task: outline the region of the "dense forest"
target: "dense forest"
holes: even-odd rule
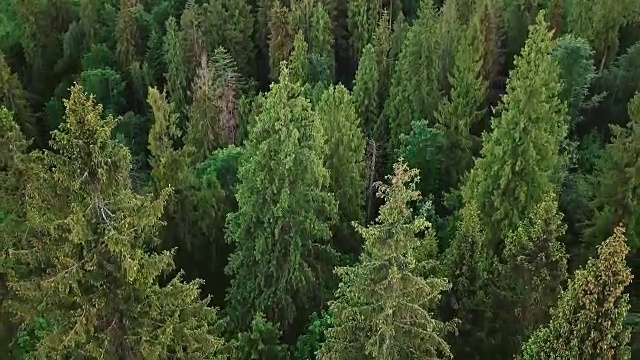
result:
[[[640,0],[0,0],[0,359],[193,359],[281,360],[434,359],[607,360],[640,359]]]

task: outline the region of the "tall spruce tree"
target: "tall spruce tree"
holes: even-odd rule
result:
[[[6,62],[2,53],[0,53],[0,105],[5,107],[12,112],[15,119],[24,135],[28,138],[34,138],[38,139],[37,134],[36,122],[30,111],[29,106],[26,100],[23,88],[16,74],[13,73]]]
[[[529,35],[521,54],[515,60],[515,69],[511,71],[507,85],[507,92],[497,110],[501,116],[493,120],[492,132],[485,135],[481,155],[471,172],[463,190],[463,201],[475,203],[481,215],[481,222],[489,238],[489,250],[499,255],[502,247],[501,240],[514,230],[549,193],[555,193],[560,184],[562,159],[559,153],[559,147],[566,135],[568,126],[566,107],[559,99],[560,85],[558,77],[558,67],[551,52],[553,42],[544,19],[544,13],[540,12],[534,25],[530,27]]]
[[[52,147],[55,152],[34,153],[33,181],[28,183],[26,195],[27,208],[26,219],[32,234],[10,252],[13,267],[28,271],[10,279],[11,306],[24,325],[30,325],[41,315],[54,327],[37,342],[34,355],[39,358],[161,358],[213,358],[223,342],[214,330],[217,323],[215,310],[206,306],[207,300],[199,300],[198,282],[184,283],[176,276],[164,287],[158,286],[158,279],[173,267],[170,252],[149,253],[147,249],[154,244],[167,192],[163,191],[158,198],[134,194],[129,180],[130,156],[126,148],[110,137],[116,122],[112,117],[102,119],[102,109],[76,85],[66,103],[66,122],[53,134]]]
[[[269,32],[268,47],[270,78],[273,83],[279,79],[279,72],[281,68],[281,63],[289,58],[289,55],[293,48],[294,33],[289,22],[289,12],[286,6],[282,5],[279,0],[276,0],[269,12],[268,23]]]
[[[426,220],[421,217],[414,218],[409,204],[420,198],[419,192],[415,190],[417,171],[411,170],[401,161],[394,166],[394,175],[389,177],[389,185],[378,184],[379,196],[385,200],[376,223],[366,227],[353,224],[365,240],[364,251],[358,264],[351,267],[339,267],[337,272],[342,281],[330,308],[334,315],[334,326],[325,333],[327,338],[319,352],[319,359],[434,359],[451,357],[449,346],[443,338],[452,329],[453,323],[444,323],[434,318],[432,312],[439,302],[441,292],[446,291],[450,286],[446,279],[433,277],[422,278],[421,273],[433,263],[432,259],[425,260],[417,256],[423,248],[435,245],[435,240]],[[424,231],[428,232],[426,238],[416,236]]]
[[[263,104],[255,123],[251,126],[244,157],[239,169],[240,183],[237,190],[238,210],[227,218],[227,237],[236,247],[229,260],[227,271],[232,280],[228,295],[228,314],[235,328],[244,329],[249,326],[254,313],[263,312],[269,321],[279,324],[287,339],[292,340],[292,323],[311,313],[315,303],[323,297],[323,286],[327,279],[327,262],[334,252],[326,245],[331,235],[330,226],[337,216],[337,204],[329,190],[330,175],[323,165],[325,154],[325,142],[321,125],[308,100],[303,97],[301,85],[291,81],[288,69],[283,65],[279,83],[273,85]]]
[[[165,75],[169,95],[178,113],[180,114],[186,111],[187,101],[187,93],[186,95],[188,71],[185,61],[185,55],[180,44],[179,32],[178,25],[174,17],[170,17],[166,22],[166,34],[164,38],[164,59],[167,66],[167,72]]]
[[[121,0],[117,18],[116,33],[117,42],[116,45],[116,51],[118,60],[121,68],[126,69],[136,60],[137,52],[139,45],[139,39],[138,28],[134,14],[135,8],[137,5],[137,0]]]
[[[626,264],[625,258],[629,250],[626,241],[623,228],[617,226],[612,236],[598,247],[598,257],[589,260],[585,267],[576,271],[552,312],[552,317],[549,324],[537,330],[523,347],[519,358],[523,360],[568,359],[632,359],[629,346],[630,330],[625,322],[629,306],[629,296],[623,292],[632,279],[631,271]]]

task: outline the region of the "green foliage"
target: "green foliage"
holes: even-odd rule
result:
[[[21,130],[26,137],[33,138],[37,135],[35,120],[31,114],[28,104],[24,96],[24,90],[18,78],[11,70],[6,62],[2,53],[0,53],[0,105],[13,112],[17,122]]]
[[[595,213],[584,235],[584,241],[591,250],[620,222],[627,230],[629,245],[634,251],[640,248],[640,182],[640,164],[636,161],[640,155],[640,92],[632,100],[629,104],[629,114],[631,121],[626,127],[612,126],[613,137],[604,151],[602,158],[597,167],[594,187],[592,195],[591,207]]]
[[[390,122],[390,130],[389,151],[396,151],[400,146],[401,136],[409,133],[413,121],[424,120],[431,121],[440,97],[439,79],[440,75],[440,43],[437,35],[438,31],[436,11],[432,0],[426,0],[421,2],[418,18],[408,31],[393,74],[389,98],[386,105],[387,115]]]
[[[624,322],[629,308],[628,294],[624,294],[625,287],[631,282],[632,275],[624,260],[629,250],[625,242],[624,230],[619,227],[614,230],[614,234],[598,247],[598,257],[590,260],[583,269],[576,271],[567,288],[562,294],[557,305],[553,310],[550,322],[535,332],[522,349],[521,359],[631,359],[629,344],[630,330]]]
[[[128,175],[131,157],[125,147],[110,138],[116,119],[102,117],[102,109],[76,85],[72,88],[70,99],[66,101],[66,122],[53,134],[52,147],[56,152],[33,153],[33,181],[28,184],[26,220],[34,235],[19,242],[10,255],[13,269],[28,268],[28,272],[15,274],[8,282],[13,295],[9,304],[25,326],[30,326],[41,315],[56,326],[37,343],[34,357],[43,358],[74,357],[100,358],[135,357],[165,359],[179,357],[210,357],[215,355],[223,342],[216,334],[216,312],[199,299],[198,282],[184,283],[176,276],[164,287],[158,287],[157,279],[173,267],[170,252],[149,253],[144,250],[153,243],[168,191],[162,191],[157,198],[133,193]]]
[[[292,51],[289,58],[289,66],[291,70],[291,80],[294,82],[298,82],[302,86],[308,83],[309,74],[308,45],[305,40],[303,34],[300,30],[295,37]]]
[[[179,114],[186,110],[186,104],[187,76],[188,74],[185,62],[185,55],[181,47],[178,31],[178,27],[175,19],[172,17],[166,21],[166,34],[164,40],[164,58],[167,65],[167,73],[165,74],[168,92],[171,98],[171,101],[174,105]]]
[[[433,277],[422,278],[419,274],[435,264],[432,259],[421,259],[416,256],[423,248],[435,246],[435,240],[426,220],[421,217],[414,218],[408,203],[419,199],[419,192],[415,190],[417,171],[408,169],[407,165],[401,162],[394,166],[394,177],[389,176],[389,185],[378,185],[378,196],[385,200],[376,223],[366,228],[354,223],[355,228],[365,239],[364,251],[358,265],[338,268],[337,272],[342,281],[336,295],[336,300],[331,303],[330,310],[335,316],[334,326],[326,332],[327,339],[319,353],[319,359],[418,359],[451,357],[450,347],[443,338],[453,327],[454,323],[444,323],[432,317],[432,310],[439,304],[441,292],[448,290],[450,286],[446,279]],[[424,239],[415,235],[425,231],[427,235]]]
[[[264,315],[259,313],[253,318],[249,331],[239,333],[231,344],[230,359],[247,360],[284,360],[289,358],[286,346],[279,343],[280,332],[278,328],[265,319]]]
[[[327,11],[321,2],[318,2],[313,10],[313,14],[311,22],[311,34],[309,42],[310,48],[310,54],[322,59],[327,62],[328,66],[329,79],[332,80],[335,72],[334,49],[334,41],[333,30],[331,20]]]
[[[566,106],[558,99],[561,87],[558,77],[558,66],[551,53],[553,43],[542,13],[539,13],[536,24],[531,27],[529,36],[521,55],[515,59],[516,68],[511,72],[507,85],[507,92],[498,108],[501,116],[493,120],[491,133],[485,135],[481,156],[476,162],[463,189],[464,203],[474,202],[480,212],[482,226],[487,230],[490,251],[501,251],[500,239],[517,228],[518,224],[541,202],[546,195],[556,191],[560,185],[562,160],[559,154],[559,147],[567,132]]]
[[[125,101],[124,97],[125,83],[119,73],[110,68],[101,68],[99,69],[92,69],[83,71],[79,76],[78,83],[84,88],[86,92],[95,96],[97,102],[102,105],[106,112],[113,114],[117,114],[122,107]]]
[[[99,69],[104,68],[115,68],[116,62],[108,47],[104,44],[93,44],[87,53],[83,55],[81,62],[82,69],[86,71],[87,70]]]
[[[326,244],[331,235],[329,225],[337,216],[337,204],[329,191],[329,172],[322,166],[325,156],[323,132],[318,117],[311,109],[311,104],[302,97],[300,84],[291,82],[288,68],[283,67],[279,83],[272,86],[247,140],[245,154],[239,170],[240,183],[237,190],[239,210],[227,218],[227,237],[236,247],[229,260],[227,271],[233,277],[228,295],[228,313],[235,328],[243,329],[249,326],[251,313],[264,312],[268,320],[279,324],[286,336],[290,331],[292,322],[305,314],[310,305],[322,297],[323,284],[327,281],[326,272],[327,261],[333,252]]]
[[[355,78],[355,82],[353,90],[353,97],[355,102],[358,115],[362,121],[362,125],[364,132],[368,138],[373,138],[375,128],[378,120],[379,112],[378,94],[379,78],[378,66],[377,66],[375,50],[373,46],[369,44],[365,47],[359,63]]]
[[[269,12],[268,21],[269,36],[268,43],[268,49],[270,76],[271,81],[276,82],[279,77],[279,72],[281,68],[280,64],[289,58],[289,55],[293,47],[294,34],[288,21],[289,15],[288,9],[277,0],[273,4]]]
[[[307,329],[307,331],[299,337],[295,347],[294,359],[299,360],[311,360],[316,358],[316,354],[326,339],[325,335],[328,329],[330,329],[333,325],[333,315],[329,312],[324,312],[319,316],[315,313],[310,316],[310,324]]]
[[[434,127],[430,127],[427,121],[422,120],[413,122],[411,133],[407,136],[403,137],[403,143],[400,152],[400,156],[406,160],[408,165],[420,171],[421,175],[419,182],[418,189],[423,195],[436,194],[441,187],[441,180],[440,175],[444,170],[442,166],[445,153],[443,152],[444,138],[442,131]]]
[[[135,8],[137,1],[133,0],[120,0],[120,5],[117,17],[116,31],[115,35],[117,39],[116,46],[116,54],[121,68],[127,68],[137,59],[137,51],[139,47],[139,37],[137,24],[134,15]]]
[[[595,76],[595,69],[593,59],[593,51],[586,40],[574,36],[570,34],[556,39],[553,51],[555,57],[559,65],[559,76],[562,81],[562,89],[559,95],[560,99],[568,104],[569,113],[574,123],[580,119],[579,111],[586,107],[587,103],[587,98],[591,84]]]

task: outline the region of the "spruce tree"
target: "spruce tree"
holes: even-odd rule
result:
[[[497,110],[501,115],[492,122],[492,132],[484,136],[481,157],[476,162],[463,189],[463,202],[474,202],[481,215],[482,226],[487,232],[490,251],[500,253],[502,247],[500,243],[539,204],[547,194],[556,192],[560,184],[562,159],[559,153],[559,147],[567,132],[566,106],[558,98],[561,89],[558,77],[558,67],[551,52],[553,43],[542,12],[538,15],[536,24],[531,26],[525,46],[515,61],[515,69],[511,71],[507,85],[507,92]]]
[[[16,74],[12,73],[2,53],[0,53],[0,105],[5,107],[12,112],[15,119],[24,135],[28,138],[36,138],[37,134],[35,120],[31,114],[28,104],[25,97],[23,88]]]
[[[356,113],[351,95],[345,87],[339,85],[334,87],[332,86],[324,92],[317,107],[317,112],[324,131],[327,151],[325,162],[325,166],[330,175],[331,190],[334,194],[338,204],[339,219],[343,229],[340,233],[345,234],[352,221],[360,222],[362,218],[362,208],[364,201],[365,178],[364,173],[365,140],[360,125],[360,120]],[[336,244],[337,249],[346,249],[354,252],[358,250],[358,243],[353,243],[353,235],[349,238],[335,239],[341,242]]]
[[[440,98],[439,80],[440,76],[440,66],[439,62],[440,50],[440,44],[437,36],[438,28],[436,11],[432,0],[423,0],[420,6],[418,18],[410,28],[402,45],[402,49],[394,69],[389,98],[385,106],[390,127],[389,151],[396,151],[400,146],[401,136],[409,134],[412,121],[424,120],[431,121]]]
[[[311,22],[311,26],[312,30],[309,42],[310,48],[310,55],[318,59],[318,61],[325,62],[329,72],[329,82],[333,81],[335,71],[334,38],[331,20],[327,11],[320,1],[318,2],[313,10],[313,16]]]
[[[370,44],[365,47],[359,62],[354,81],[353,96],[359,118],[362,120],[362,127],[367,138],[373,139],[375,130],[379,115],[378,106],[378,95],[379,75],[374,46]]]
[[[333,252],[326,244],[331,235],[330,226],[337,216],[337,205],[329,189],[330,175],[323,165],[325,154],[325,142],[321,125],[308,100],[302,97],[302,89],[299,83],[292,82],[288,69],[283,66],[279,83],[273,85],[261,107],[261,111],[250,130],[244,157],[239,169],[240,183],[237,190],[238,211],[227,217],[227,238],[235,247],[235,251],[231,254],[227,270],[232,279],[228,295],[228,313],[234,328],[244,329],[248,327],[254,313],[263,312],[269,321],[279,325],[288,340],[293,336],[291,323],[309,314],[316,301],[321,299],[328,264]]]
[[[358,59],[364,48],[367,44],[371,43],[372,36],[376,28],[381,8],[381,1],[357,0],[350,0],[348,3],[348,13],[347,22],[350,35],[351,47],[353,56]]]
[[[289,16],[288,9],[281,4],[279,0],[276,0],[269,12],[268,22],[269,34],[268,44],[269,46],[268,50],[269,60],[270,78],[273,83],[278,80],[281,62],[288,59],[293,46],[294,35],[288,20]]]
[[[196,72],[202,56],[207,52],[205,41],[203,34],[203,8],[193,0],[188,0],[184,10],[181,15],[180,20],[179,42],[184,56],[187,73],[188,78],[192,78]],[[216,28],[221,24],[215,24]]]
[[[71,90],[71,96],[66,102],[66,122],[54,133],[51,144],[54,152],[34,153],[33,181],[28,183],[26,195],[27,209],[26,220],[32,232],[10,255],[14,269],[28,269],[27,273],[10,279],[10,288],[13,294],[10,305],[25,326],[29,326],[41,315],[54,327],[37,342],[35,356],[39,358],[209,358],[215,356],[222,343],[215,331],[216,312],[199,299],[198,282],[184,283],[177,276],[160,288],[157,280],[174,266],[169,252],[149,253],[147,248],[154,245],[167,192],[163,190],[157,198],[134,194],[129,180],[130,156],[126,148],[110,137],[116,122],[112,117],[102,118],[102,109],[76,85]]]
[[[122,69],[126,69],[136,60],[139,38],[138,29],[134,15],[135,8],[137,5],[137,0],[121,0],[117,19],[116,32],[116,36],[117,40],[116,47],[117,58]]]
[[[470,129],[480,120],[483,113],[482,107],[486,98],[487,82],[482,76],[483,54],[482,44],[475,40],[471,29],[464,32],[455,54],[453,70],[449,78],[451,89],[450,95],[441,101],[435,114],[437,121],[436,127],[443,135],[442,151],[441,180],[441,191],[446,192],[456,188],[463,175],[473,166],[474,149],[477,142]]]
[[[632,278],[631,272],[626,263],[625,258],[629,250],[626,241],[623,228],[617,227],[612,235],[598,247],[598,257],[589,260],[585,267],[576,271],[567,288],[562,294],[556,306],[553,310],[550,322],[536,331],[524,345],[519,358],[525,360],[566,359],[631,359],[629,344],[630,330],[625,322],[629,308],[629,295],[624,293]]]
[[[417,257],[423,247],[434,246],[435,240],[426,220],[411,213],[410,203],[419,199],[419,192],[415,190],[417,171],[409,169],[402,161],[394,166],[394,175],[389,177],[389,185],[378,184],[378,196],[385,200],[376,223],[366,227],[353,224],[365,240],[364,251],[358,264],[351,267],[342,267],[336,270],[342,281],[329,310],[335,314],[333,327],[326,332],[327,339],[318,354],[320,359],[431,359],[452,357],[444,337],[452,328],[453,323],[444,323],[434,318],[432,312],[439,302],[441,292],[448,290],[450,286],[446,279],[429,276],[425,279],[420,274],[433,263],[432,259],[424,260]],[[422,238],[416,235],[425,231],[428,237]]]
[[[308,83],[309,77],[309,68],[308,45],[303,34],[300,30],[295,37],[292,51],[289,58],[289,67],[291,71],[290,75],[293,82],[299,82],[301,86],[303,86]]]
[[[166,34],[164,38],[164,57],[167,68],[166,79],[168,92],[172,102],[179,114],[183,113],[186,109],[187,99],[186,88],[187,90],[187,78],[188,74],[185,62],[185,55],[180,45],[179,32],[178,26],[175,18],[171,17],[166,21]]]
[[[629,103],[628,109],[631,120],[625,128],[616,125],[610,126],[613,136],[597,166],[595,180],[590,207],[594,213],[592,221],[588,224],[584,236],[584,241],[587,246],[587,250],[593,250],[598,243],[603,238],[620,222],[625,226],[629,245],[634,251],[640,250],[640,182],[640,165],[637,160],[640,156],[640,92]]]
[[[251,11],[251,4],[246,0],[234,0],[225,2],[226,7],[224,43],[219,45],[224,45],[237,65],[239,74],[248,77],[255,75],[255,52],[253,40],[254,26],[254,20]],[[215,49],[209,49],[210,51]]]

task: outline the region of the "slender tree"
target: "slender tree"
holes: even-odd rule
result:
[[[153,245],[167,192],[163,191],[158,198],[134,194],[129,180],[130,156],[126,148],[110,137],[116,122],[112,117],[102,119],[102,109],[76,85],[71,90],[71,97],[66,102],[66,122],[53,135],[52,146],[55,152],[34,153],[33,181],[28,184],[26,221],[34,232],[10,253],[15,269],[28,269],[27,274],[20,274],[9,281],[12,297],[10,305],[25,325],[30,325],[39,316],[44,316],[54,327],[37,342],[35,356],[41,358],[79,357],[94,358],[203,358],[215,356],[223,341],[215,334],[216,312],[199,299],[198,282],[184,283],[176,276],[164,287],[157,286],[159,277],[173,267],[170,252],[149,254],[146,249]]]
[[[355,82],[353,90],[353,97],[355,102],[358,115],[362,121],[362,127],[367,137],[371,139],[374,138],[374,132],[379,116],[378,93],[379,77],[378,66],[376,60],[375,48],[370,44],[364,48],[363,54],[360,59],[355,77]]]
[[[187,78],[188,74],[185,62],[185,55],[180,45],[179,32],[178,26],[175,18],[171,17],[166,21],[166,34],[164,40],[164,57],[167,68],[166,79],[168,92],[172,102],[179,114],[186,110],[187,98],[185,91],[187,87]]]
[[[28,138],[37,138],[37,131],[35,120],[31,113],[25,97],[23,88],[17,76],[11,70],[6,62],[2,53],[0,53],[0,104],[12,112],[15,119],[24,135]]]
[[[121,68],[126,69],[136,60],[139,40],[138,29],[135,17],[134,16],[135,7],[137,6],[137,0],[121,0],[117,19],[116,32],[117,43],[116,44],[116,51],[118,60]]]
[[[269,31],[269,38],[268,42],[269,46],[269,59],[270,77],[272,81],[276,81],[279,77],[280,63],[288,59],[293,46],[294,34],[288,21],[289,15],[288,9],[276,0],[269,12],[269,19],[268,23]]]
[[[419,199],[419,193],[414,189],[418,171],[409,169],[402,161],[394,166],[394,177],[389,176],[389,185],[378,184],[379,196],[385,200],[376,223],[366,227],[353,224],[365,240],[364,252],[359,263],[354,266],[338,268],[341,283],[330,309],[335,315],[333,328],[327,330],[327,339],[319,352],[319,359],[426,359],[451,357],[449,346],[443,338],[452,328],[453,323],[443,323],[432,316],[433,308],[439,304],[441,292],[448,290],[450,286],[446,279],[433,277],[424,278],[420,275],[425,266],[433,265],[431,259],[425,261],[415,256],[425,247],[433,246],[435,242],[426,220],[422,217],[414,218],[408,203]],[[415,235],[427,230],[427,238],[420,238]]]

